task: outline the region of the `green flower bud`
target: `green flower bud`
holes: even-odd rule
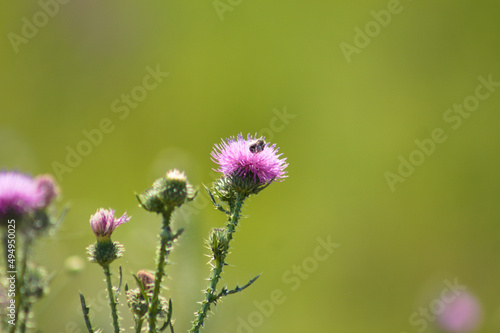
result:
[[[164,211],[165,207],[164,203],[163,202],[160,198],[157,191],[152,188],[147,190],[142,194],[136,194],[136,197],[139,203],[139,206],[150,212],[162,213]]]
[[[144,299],[139,289],[137,287],[136,289],[132,289],[127,291],[126,295],[127,299],[127,303],[133,314],[139,318],[143,317],[147,314],[148,310],[148,301]]]
[[[23,288],[24,288],[24,293],[31,303],[41,298],[48,293],[48,286],[50,279],[45,269],[44,268],[35,266],[35,264],[31,263],[27,265],[25,276],[25,280]]]
[[[219,261],[223,260],[229,248],[229,241],[227,233],[225,229],[213,228],[210,234],[207,242],[209,247],[213,254],[213,259]]]
[[[137,274],[138,279],[140,280],[142,284],[145,291],[147,292],[152,291],[154,286],[155,278],[154,274],[151,273],[144,270],[140,270]]]
[[[158,179],[153,184],[153,186],[142,194],[136,195],[137,198],[141,207],[151,212],[161,213],[168,209],[181,206],[183,204],[194,199],[197,193],[187,179],[184,173],[175,169],[167,172],[166,176]]]
[[[108,266],[115,260],[123,256],[124,249],[123,245],[117,242],[113,242],[110,240],[105,240],[103,241],[98,241],[87,248],[87,252],[89,256],[89,261],[94,263],[98,263],[102,267]]]

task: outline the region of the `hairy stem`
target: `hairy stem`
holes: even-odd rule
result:
[[[109,265],[108,265],[103,266],[103,267],[106,279],[107,287],[108,291],[108,295],[110,303],[111,313],[113,321],[114,332],[119,333],[120,331],[119,322],[118,317],[117,304],[116,300],[114,296],[112,283],[111,280],[111,276],[110,272]]]
[[[226,226],[227,228],[228,234],[228,238],[229,242],[233,239],[233,234],[236,230],[237,225],[240,219],[241,210],[245,197],[237,192],[234,207],[231,213],[231,217],[228,221]]]
[[[26,332],[27,324],[28,322],[31,309],[31,303],[27,303],[22,305],[20,310],[21,310],[23,314],[21,323],[20,324],[20,333],[24,333]]]
[[[168,208],[163,214],[162,229],[160,235],[160,246],[159,248],[157,266],[155,274],[155,279],[152,298],[148,313],[149,327],[149,333],[156,333],[156,321],[158,312],[160,288],[165,269],[166,261],[171,250],[172,244],[177,235],[173,235],[170,226],[170,220],[173,212],[173,208]]]
[[[144,319],[142,318],[138,319],[137,318],[136,324],[136,328],[135,332],[138,333],[140,333],[141,332]]]

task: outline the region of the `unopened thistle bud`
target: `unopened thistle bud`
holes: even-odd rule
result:
[[[139,318],[140,318],[144,317],[147,313],[148,309],[148,300],[144,299],[141,292],[138,288],[137,288],[126,291],[126,295],[127,299],[127,303],[133,314]]]
[[[148,296],[146,297],[147,299],[144,298],[143,294],[139,288],[132,289],[127,291],[127,302],[129,307],[135,315],[139,318],[141,318],[145,316],[148,310],[149,299],[153,290],[155,278],[153,274],[144,270],[140,270],[137,274],[137,279],[141,282],[143,289]]]
[[[144,270],[140,270],[137,274],[138,279],[142,282],[143,287],[146,292],[152,291],[154,286],[155,278],[154,274],[151,273]]]
[[[207,243],[213,255],[213,259],[217,261],[222,261],[229,248],[229,242],[227,233],[225,229],[214,228],[211,232],[208,239]]]
[[[25,276],[24,289],[24,294],[29,300],[29,302],[33,302],[41,298],[48,293],[49,278],[47,273],[44,268],[35,266],[33,263],[27,265]]]
[[[161,213],[168,209],[180,206],[185,203],[194,199],[197,193],[187,179],[184,173],[175,169],[167,172],[166,176],[158,179],[154,182],[152,188],[148,189],[142,194],[136,195],[137,198],[141,207],[151,212]]]

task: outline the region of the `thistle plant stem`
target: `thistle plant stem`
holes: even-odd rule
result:
[[[228,221],[226,227],[227,227],[228,235],[228,240],[231,241],[233,237],[233,234],[236,230],[237,225],[240,219],[240,216],[241,210],[244,200],[246,197],[236,192],[236,198],[233,211],[231,213],[231,217]]]
[[[29,303],[25,304],[23,304],[22,307],[23,316],[22,317],[23,319],[20,324],[20,331],[21,333],[25,333],[26,331],[27,323],[29,319],[29,315],[31,310],[31,304]]]
[[[21,251],[17,250],[14,252],[15,258],[21,258],[19,266],[14,259],[14,268],[10,267],[8,256],[9,256],[8,246],[9,242],[8,233],[5,233],[4,238],[4,246],[5,256],[6,272],[15,272],[15,316],[14,320],[15,324],[11,326],[9,332],[12,333],[16,331],[18,321],[21,321],[20,326],[22,331],[24,332],[27,321],[27,316],[22,317],[18,315],[22,306],[23,310],[28,307],[27,315],[29,314],[29,310],[30,304],[24,304],[27,302],[26,298],[22,295],[24,287],[24,277],[27,265],[27,261],[29,249],[31,243],[29,239],[26,238]],[[19,238],[15,232],[13,238],[16,248],[20,248]]]
[[[114,332],[119,333],[120,331],[118,316],[117,308],[117,304],[116,300],[114,296],[112,283],[111,280],[111,276],[110,272],[109,265],[104,265],[103,268],[106,279],[107,287],[108,291],[108,295],[110,303],[111,313],[113,321]]]
[[[31,310],[31,304],[28,298],[23,295],[27,265],[30,249],[32,243],[30,237],[25,237],[23,245],[22,256],[20,264],[20,273],[17,274],[16,282],[18,286],[17,288],[20,292],[16,293],[16,300],[19,299],[19,309],[25,314],[22,316],[17,315],[19,319],[20,323],[20,332],[23,333],[26,331],[26,326],[28,322],[29,318],[29,314]],[[19,270],[18,266],[15,270]]]
[[[136,328],[135,332],[138,333],[140,333],[141,332],[144,319],[141,318],[136,321]]]
[[[172,243],[176,236],[172,234],[170,226],[170,220],[174,209],[169,207],[163,214],[162,230],[160,234],[160,246],[158,256],[157,266],[155,274],[155,279],[152,298],[148,313],[149,327],[149,333],[156,333],[156,323],[161,283],[164,273],[166,261],[169,253],[170,253]]]
[[[86,304],[85,298],[84,298],[83,294],[80,293],[80,300],[84,319],[88,333],[94,333],[94,331],[92,328],[92,327],[89,315],[89,309]]]
[[[210,280],[210,284],[205,293],[206,298],[202,301],[200,310],[197,312],[197,316],[189,333],[198,333],[203,325],[212,304],[216,303],[218,299],[217,290],[217,285],[220,280],[224,265],[225,265],[225,258],[228,253],[227,249],[221,256],[221,260],[214,260],[212,267]],[[233,239],[233,234],[236,230],[236,227],[239,221],[242,205],[245,197],[236,192],[236,200],[227,223],[228,240],[229,242]]]

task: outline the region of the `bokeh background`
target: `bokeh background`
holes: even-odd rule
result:
[[[229,287],[262,273],[260,279],[250,288],[221,302],[207,322],[205,332],[436,332],[434,312],[428,319],[414,313],[435,305],[448,283],[456,281],[479,301],[483,314],[478,332],[500,332],[499,280],[500,226],[499,127],[500,87],[492,87],[489,95],[454,129],[443,117],[453,105],[472,101],[480,76],[500,82],[500,5],[493,1],[395,1],[321,2],[279,1],[267,2],[237,1],[153,2],[72,0],[54,7],[54,1],[4,2],[0,5],[0,167],[36,174],[57,172],[62,193],[57,209],[69,204],[71,208],[56,236],[38,241],[35,259],[55,273],[50,295],[36,305],[37,323],[43,332],[85,332],[77,292],[82,291],[91,303],[95,326],[111,331],[102,272],[97,265],[85,263],[85,247],[95,240],[87,220],[101,206],[132,214],[132,221],[116,230],[113,238],[127,247],[122,264],[126,282],[132,283],[131,273],[153,268],[159,218],[138,208],[134,196],[171,168],[184,169],[193,185],[210,184],[214,177],[209,153],[216,142],[239,133],[259,133],[278,145],[289,163],[289,179],[273,185],[248,201],[223,280]],[[204,195],[177,216],[176,224],[187,228],[173,254],[165,294],[173,298],[177,332],[188,330],[209,273],[203,242],[210,228],[223,225],[224,217],[208,205]],[[386,172],[397,174],[401,156],[406,159],[418,148],[415,141],[428,139],[435,128],[441,128],[447,137],[402,181],[391,188],[386,179]],[[322,262],[313,258],[320,238],[341,245]],[[89,147],[84,132],[99,128],[103,119],[112,129]],[[149,70],[164,72],[152,90],[140,88]],[[66,161],[69,149],[90,150],[70,167]],[[373,13],[398,8],[382,25],[376,22]],[[280,304],[262,309],[276,289],[283,292]],[[132,324],[125,304],[119,309],[128,326]],[[137,104],[126,105],[122,99],[134,92]],[[341,46],[354,46],[363,46],[347,56]],[[45,3],[52,15],[40,14]],[[365,39],[356,31],[370,29]],[[75,273],[74,266],[84,263],[84,269]],[[55,166],[67,165],[63,172]]]

